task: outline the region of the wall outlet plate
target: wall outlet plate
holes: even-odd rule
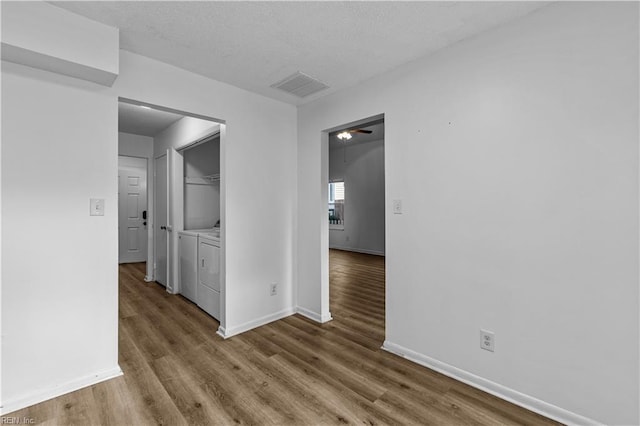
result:
[[[492,352],[494,352],[495,346],[495,336],[494,332],[486,330],[480,329],[480,347],[485,350]]]
[[[277,283],[271,283],[270,286],[270,295],[273,296],[277,295]]]

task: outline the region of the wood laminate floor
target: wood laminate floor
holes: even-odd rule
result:
[[[331,308],[334,320],[321,325],[295,315],[226,340],[216,335],[218,323],[184,298],[167,294],[161,286],[144,282],[144,264],[120,265],[119,361],[125,375],[10,414],[4,417],[33,418],[36,424],[66,425],[168,425],[253,424],[257,425],[376,424],[436,424],[441,425],[552,424],[550,420],[381,350],[384,334],[384,257],[331,250]]]

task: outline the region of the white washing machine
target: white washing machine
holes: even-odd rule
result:
[[[198,235],[198,269],[197,302],[198,306],[210,315],[219,320],[221,307],[220,294],[220,244],[219,229],[211,231],[201,232]]]
[[[213,229],[209,229],[187,230],[178,232],[179,244],[179,266],[180,288],[180,294],[198,305],[198,290],[199,258],[198,250],[199,248],[199,236],[201,235],[218,240],[217,246],[219,250],[219,228]],[[218,274],[218,283],[219,281],[219,272]],[[211,267],[216,266],[212,264]],[[217,290],[219,291],[219,284]]]
[[[198,230],[191,231],[182,231],[178,232],[179,246],[179,261],[180,293],[192,302],[197,303],[197,284],[198,264],[197,266],[198,257],[197,253],[198,247]]]

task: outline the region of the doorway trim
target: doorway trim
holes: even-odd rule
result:
[[[202,120],[215,122],[219,124],[226,124],[225,120],[220,119],[195,113],[188,112],[155,104],[145,102],[123,97],[118,97],[118,102],[139,106],[149,107],[157,110],[190,117],[200,119]]]
[[[212,122],[220,124],[220,128],[216,131],[200,135],[193,140],[178,147],[175,147],[176,150],[181,150],[202,142],[217,132],[220,131],[220,142],[221,196],[220,204],[221,208],[221,227],[224,222],[222,220],[224,203],[223,194],[223,170],[224,166],[223,155],[223,147],[226,141],[226,132],[222,132],[226,124],[225,120],[155,104],[124,97],[118,97],[118,102],[133,105],[147,107],[153,109]],[[155,161],[164,154],[156,155],[154,150],[152,157],[152,161],[148,161],[148,193],[147,197],[149,233],[148,242],[147,269],[145,279],[146,282],[151,282],[155,280],[155,237],[153,234],[153,229],[155,225],[155,210],[156,206],[155,193]],[[221,229],[221,244],[223,230]],[[224,256],[221,256],[221,263],[224,257]]]
[[[220,255],[220,295],[221,299],[220,324],[220,329],[224,330],[226,323],[226,228],[226,166],[225,162],[227,141],[226,124],[225,120],[142,101],[118,96],[118,102],[134,105],[147,107],[161,111],[168,112],[219,124],[219,128],[215,131],[200,135],[193,140],[173,149],[181,150],[202,142],[219,132],[220,136],[220,241],[221,246]],[[148,161],[148,187],[147,196],[148,218],[148,241],[147,270],[145,278],[145,282],[151,282],[155,280],[154,264],[155,260],[155,238],[154,234],[156,201],[154,196],[155,190],[155,162],[157,158],[154,150],[151,161]]]
[[[329,226],[327,218],[328,184],[329,186],[329,134],[338,130],[350,127],[357,127],[377,121],[385,121],[385,114],[381,113],[369,117],[337,125],[321,131],[321,172],[320,176],[321,190],[321,203],[322,209],[320,229],[321,234],[320,243],[320,275],[321,280],[320,285],[320,318],[312,318],[318,322],[324,323],[331,320],[330,303],[329,262]],[[384,168],[385,182],[385,205],[387,197],[386,160],[385,156]],[[385,215],[385,247],[387,238],[386,214]]]

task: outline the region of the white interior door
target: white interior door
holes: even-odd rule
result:
[[[133,157],[119,156],[118,216],[119,220],[119,263],[145,262],[147,257],[147,228],[146,224],[147,196],[147,164],[146,159]]]
[[[167,286],[167,253],[168,251],[166,226],[168,222],[168,169],[168,156],[164,155],[155,159],[155,167],[154,196],[155,204],[154,213],[155,217],[154,224],[154,238],[155,252],[154,273],[155,281],[163,285]]]
[[[167,233],[168,249],[168,276],[167,291],[174,293],[180,293],[179,282],[179,247],[178,232],[184,230],[184,159],[182,154],[173,149],[169,149],[167,153],[169,174],[168,209]]]

